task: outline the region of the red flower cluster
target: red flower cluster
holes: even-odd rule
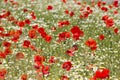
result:
[[[113,27],[114,23],[114,20],[111,18],[110,18],[106,15],[102,17],[102,19],[106,25],[106,27]]]
[[[17,31],[12,31],[12,35],[11,33],[12,37],[11,39],[13,42],[17,42],[19,40],[21,33],[22,35],[22,30],[15,30]]]
[[[47,10],[52,10],[53,8],[53,6],[49,5],[47,6]]]
[[[87,46],[91,48],[91,50],[96,50],[97,48],[97,44],[95,40],[91,38],[89,38],[85,43]]]
[[[43,65],[44,60],[45,62],[45,57],[37,55],[34,56],[35,67],[37,70],[41,72],[42,70],[42,74],[45,75],[49,74],[50,66],[47,66]]]
[[[118,0],[114,0],[113,5],[114,7],[118,7],[119,5]]]
[[[58,26],[60,27],[67,26],[71,23],[67,20],[63,21],[58,22]]]
[[[36,65],[40,67],[45,60],[46,59],[42,56],[36,55],[34,57],[34,61]]]
[[[68,38],[70,38],[70,33],[68,32],[63,32],[59,34],[59,41],[63,41],[67,39]]]
[[[69,61],[66,61],[68,62],[64,62],[62,65],[62,68],[68,71],[71,69],[72,65],[73,64]]]
[[[96,79],[102,79],[109,78],[110,71],[108,71],[110,70],[105,68],[103,69],[99,69],[95,72],[94,77]]]
[[[28,78],[27,74],[23,74],[21,77],[21,80],[27,80],[27,76]]]
[[[35,29],[30,29],[32,30],[29,30],[28,36],[31,38],[37,38],[36,31]]]
[[[24,40],[23,45],[24,48],[29,48],[31,44],[32,43],[28,40]]]
[[[32,12],[34,11],[30,12],[30,14],[33,20],[37,19],[36,18],[36,16],[34,12]]]
[[[73,34],[73,39],[76,40],[80,40],[78,39],[84,35],[84,33],[81,29],[80,30],[78,26],[73,26],[73,28],[71,30],[72,36]]]
[[[38,32],[42,37],[43,39],[44,37],[45,41],[49,43],[52,39],[52,36],[48,35],[45,31],[44,28],[40,27],[39,29],[38,27]]]
[[[60,80],[69,80],[69,78],[67,76],[63,75]]]
[[[99,35],[99,40],[104,40],[105,36],[102,34]]]
[[[50,66],[42,66],[42,71],[43,75],[49,74]]]
[[[51,56],[49,60],[49,64],[50,62],[51,64],[56,62],[57,61],[54,56]]]
[[[4,80],[5,78],[5,76],[7,73],[6,69],[0,69],[0,80]]]
[[[78,46],[77,45],[73,45],[73,47],[67,50],[66,53],[68,55],[72,57],[73,55],[74,57],[74,51],[78,50]]]
[[[91,15],[93,11],[90,7],[86,7],[86,9],[84,9],[84,8],[80,10],[82,14],[78,17],[81,19],[84,19],[89,17],[90,13]]]
[[[0,19],[9,17],[11,15],[10,11],[5,11],[1,16],[0,14]]]

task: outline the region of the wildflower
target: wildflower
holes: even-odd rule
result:
[[[73,39],[76,40],[80,39],[78,38],[81,37],[85,34],[84,33],[81,29],[80,30],[78,26],[73,26],[73,29],[72,27],[71,31],[73,35]]]
[[[6,47],[4,51],[5,54],[7,55],[12,53],[12,50],[8,47]]]
[[[102,68],[104,69],[99,69],[95,72],[94,77],[98,79],[102,79],[109,78],[110,70],[106,68]]]
[[[54,56],[51,56],[49,60],[49,63],[55,63],[56,61],[56,60]]]
[[[68,71],[71,69],[72,65],[73,64],[69,61],[66,61],[68,62],[64,62],[62,65],[62,68]]]
[[[115,28],[114,31],[115,34],[118,34],[119,33],[119,29],[117,28]]]
[[[3,44],[4,47],[10,47],[11,45],[11,43],[7,41],[4,41]]]
[[[44,75],[49,74],[50,66],[44,66],[43,64],[42,69],[43,76]]]
[[[96,50],[97,46],[97,44],[95,40],[91,38],[89,38],[85,43],[87,46],[91,48],[91,50]]]
[[[34,62],[39,66],[41,66],[43,62],[45,59],[43,56],[35,55],[34,58]]]
[[[53,8],[53,6],[49,5],[47,6],[47,10],[52,10]]]
[[[114,24],[114,20],[111,18],[110,18],[106,20],[105,19],[106,27],[108,27],[108,28],[113,26]]]
[[[29,47],[31,44],[29,40],[24,40],[23,45],[24,48],[29,48]]]
[[[63,77],[62,75],[60,80],[69,80],[69,78],[67,76],[63,75]]]
[[[30,29],[32,30],[29,30],[28,36],[31,38],[36,38],[37,37],[36,32],[36,30],[34,29]]]
[[[29,24],[28,25],[32,22],[28,19],[26,19],[25,22],[25,24]]]
[[[48,35],[46,35],[45,40],[45,41],[49,43],[52,39],[52,36]]]
[[[5,78],[6,73],[7,75],[7,70],[5,69],[0,69],[0,80],[4,80]]]
[[[6,58],[6,54],[5,53],[0,51],[0,58]]]
[[[24,54],[22,52],[18,52],[16,55],[16,59],[19,60],[23,59],[24,58]]]
[[[23,74],[21,77],[21,80],[27,80],[27,74]]]
[[[99,35],[99,40],[104,40],[105,36],[102,34]]]
[[[63,3],[66,3],[68,1],[66,0],[62,0]]]
[[[65,39],[70,38],[70,33],[68,32],[63,32],[59,34],[59,40],[62,41],[67,40]]]
[[[113,5],[114,7],[118,7],[119,3],[118,4],[118,0],[114,0]]]
[[[25,22],[24,21],[20,21],[16,24],[20,27],[24,27],[25,26]]]
[[[66,54],[72,57],[73,55],[74,57],[74,50],[72,49],[70,49],[66,51]]]

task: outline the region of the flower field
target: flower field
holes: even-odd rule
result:
[[[108,4],[105,2],[100,1],[92,2],[85,0],[86,1],[76,0],[1,0],[0,3],[0,80],[120,80],[120,31],[119,33],[120,27],[120,8],[117,0],[112,3],[113,4]]]

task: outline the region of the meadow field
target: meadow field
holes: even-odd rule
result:
[[[92,2],[85,0],[86,1],[76,0],[1,0],[0,3],[0,80],[120,80],[120,9],[118,1],[114,1],[114,2],[110,4],[106,4],[106,2],[98,1]]]

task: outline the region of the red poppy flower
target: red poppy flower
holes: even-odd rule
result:
[[[37,25],[33,25],[32,28],[36,30],[38,30],[38,25],[36,24]]]
[[[32,38],[36,38],[37,37],[36,32],[36,30],[35,29],[31,29],[28,34],[29,37]]]
[[[13,34],[13,38],[11,40],[15,42],[17,42],[19,38],[22,33],[22,30],[18,30],[12,33],[15,33]]]
[[[29,40],[24,40],[23,45],[24,48],[28,48],[31,44]]]
[[[10,47],[11,45],[11,43],[7,41],[4,41],[3,44],[4,47]]]
[[[68,14],[70,14],[70,17],[74,16],[74,12],[72,11]]]
[[[47,6],[47,10],[52,10],[53,8],[53,6],[49,5]]]
[[[59,34],[59,40],[62,41],[68,39],[66,38],[70,38],[70,33],[68,32],[63,32]]]
[[[32,50],[37,51],[37,50],[34,45],[30,45],[30,47]]]
[[[114,14],[118,14],[118,11],[116,10],[115,9]]]
[[[118,7],[119,3],[118,4],[118,0],[114,0],[113,5],[114,7]]]
[[[77,46],[76,44],[72,46],[72,49],[76,51],[77,49],[78,51],[78,44]]]
[[[108,8],[106,7],[101,7],[101,10],[106,12],[107,10],[108,12]]]
[[[0,69],[0,80],[4,80],[5,78],[6,73],[7,75],[7,70],[5,69]]]
[[[34,58],[34,62],[39,66],[41,66],[43,62],[45,59],[44,57],[39,55],[35,55]]]
[[[62,21],[58,22],[58,25],[60,28],[64,26],[68,26],[70,23],[67,19],[66,21]]]
[[[73,35],[73,39],[78,40],[79,38],[80,36],[81,38],[84,34],[85,33],[81,30],[80,30],[78,26],[73,26],[73,29],[72,27],[71,31]]]
[[[23,74],[21,77],[21,80],[27,80],[27,74]]]
[[[42,66],[42,71],[43,75],[49,74],[50,66]]]
[[[91,48],[91,50],[96,50],[97,46],[97,44],[95,40],[91,38],[89,38],[85,43],[87,46]]]
[[[99,0],[97,4],[99,8],[100,8],[102,4],[101,0],[100,2]]]
[[[2,27],[0,27],[0,34],[4,32],[4,28]]]
[[[106,27],[112,27],[114,24],[114,20],[112,18],[110,18],[106,20],[105,19]]]
[[[65,26],[66,25],[69,25],[71,23],[67,20],[63,22]]]
[[[69,61],[66,61],[68,62],[64,62],[62,65],[62,68],[68,71],[71,69],[72,65],[73,64]]]
[[[15,18],[13,16],[9,16],[8,19],[8,21],[15,21]]]
[[[25,22],[24,21],[20,21],[16,24],[20,27],[24,27],[25,26]]]
[[[56,60],[54,56],[51,56],[49,60],[49,63],[55,63],[56,61]]]
[[[0,52],[0,58],[6,58],[6,54],[2,52]]]
[[[64,14],[69,14],[69,10],[66,9],[64,12],[66,13]]]
[[[74,50],[72,49],[70,49],[66,51],[66,54],[72,57],[73,55],[74,57]]]
[[[99,35],[99,40],[104,40],[105,36],[102,34]]]
[[[8,47],[6,47],[4,51],[5,54],[7,55],[12,53],[12,50]]]
[[[46,35],[45,40],[45,41],[49,43],[52,39],[52,36]]]
[[[102,18],[103,21],[104,19],[104,21],[108,19],[109,18],[108,15],[104,15]]]
[[[110,71],[108,70],[110,69],[105,68],[103,69],[98,69],[95,73],[94,77],[98,79],[102,79],[109,78]]]
[[[19,60],[23,59],[24,58],[24,54],[22,52],[18,52],[16,55],[16,59]]]
[[[25,24],[29,24],[28,25],[32,22],[28,19],[26,19],[25,22]]]
[[[23,12],[27,12],[29,10],[25,8],[24,7]]]
[[[63,77],[62,75],[60,80],[69,80],[69,78],[67,76],[63,75]]]
[[[5,12],[2,16],[4,18],[9,17],[11,13],[9,12],[11,11],[9,11]]]
[[[5,3],[9,2],[7,1],[9,0],[4,0]]]
[[[115,34],[118,34],[119,33],[119,29],[117,28],[115,28],[114,31]]]
[[[66,3],[68,1],[66,0],[60,0],[64,3]]]
[[[41,27],[38,28],[38,33],[42,34],[45,33],[45,29]]]

